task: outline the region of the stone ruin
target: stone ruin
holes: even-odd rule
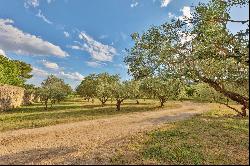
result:
[[[8,85],[0,85],[0,111],[3,111],[19,107],[23,102],[24,92],[24,88]]]

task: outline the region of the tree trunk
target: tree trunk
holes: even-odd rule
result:
[[[48,104],[48,100],[46,98],[45,103],[45,110],[47,110]]]
[[[164,105],[164,103],[162,99],[161,101],[160,105],[161,103],[160,107],[163,107]]]
[[[160,99],[160,105],[161,103],[160,107],[163,107],[165,102],[166,102],[166,99],[162,97]]]
[[[136,104],[139,104],[139,100],[136,100]]]
[[[246,116],[246,109],[250,110],[249,109],[249,98],[243,96],[237,93],[229,91],[223,88],[223,86],[220,86],[219,83],[216,82],[210,79],[203,77],[201,77],[201,80],[206,83],[220,93],[232,100],[242,105],[243,106],[242,109],[242,116]]]
[[[120,111],[120,107],[123,100],[117,100],[116,107],[116,111]]]

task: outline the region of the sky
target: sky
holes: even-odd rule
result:
[[[152,25],[159,25],[176,17],[190,16],[193,6],[200,2],[207,2],[207,0],[108,0],[0,0],[0,53],[12,59],[21,60],[32,65],[33,71],[32,70],[33,77],[27,82],[38,86],[49,74],[53,74],[63,79],[74,88],[77,86],[84,77],[92,73],[98,73],[107,72],[111,74],[119,74],[124,81],[131,78],[127,73],[128,67],[123,61],[126,54],[125,49],[134,46],[130,34],[137,32],[141,33],[145,31]],[[232,12],[232,18],[249,18],[249,10],[246,8],[241,9],[235,8]],[[232,23],[229,28],[234,32],[238,31],[240,27]]]

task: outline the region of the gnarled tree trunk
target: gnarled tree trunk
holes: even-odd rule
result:
[[[249,98],[246,97],[234,92],[229,91],[225,89],[218,83],[210,79],[203,77],[199,78],[204,82],[206,83],[213,88],[218,92],[222,94],[232,100],[243,106],[241,110],[243,111],[239,112],[238,112],[241,116],[245,116],[247,115],[246,113],[246,109],[250,110],[249,109]]]
[[[120,107],[122,102],[123,102],[123,99],[117,99],[116,102],[117,100],[116,107],[116,111],[120,111]]]
[[[161,96],[160,98],[159,96],[160,103],[160,107],[163,107],[165,102],[166,102],[167,99],[166,98]]]

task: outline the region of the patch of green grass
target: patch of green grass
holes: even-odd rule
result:
[[[194,165],[211,164],[215,165],[220,164],[248,164],[249,157],[248,152],[249,154],[249,122],[248,118],[239,118],[229,115],[229,111],[214,110],[210,112],[198,115],[188,120],[169,123],[157,130],[144,134],[142,138],[132,140],[131,146],[124,148],[128,152],[124,153],[120,153],[114,156],[110,161],[116,164],[132,164],[130,163],[137,164],[189,164]],[[129,147],[135,147],[135,144],[137,148],[132,150]],[[133,157],[126,157],[131,156]]]
[[[138,112],[151,111],[157,109],[158,103],[152,100],[141,100],[138,106],[134,100],[129,100],[125,101],[122,105],[121,111],[118,112],[116,111],[115,102],[111,103],[107,103],[104,107],[101,107],[101,103],[96,100],[94,103],[81,100],[82,99],[71,99],[64,102],[55,105],[47,110],[45,110],[43,104],[36,104],[29,106],[25,106],[5,112],[0,112],[0,131],[4,131],[25,128],[33,128],[46,126],[53,125],[61,123],[66,123],[94,119],[111,116],[129,113],[134,112]],[[173,102],[168,102],[165,107],[166,109],[177,108],[181,106]]]

